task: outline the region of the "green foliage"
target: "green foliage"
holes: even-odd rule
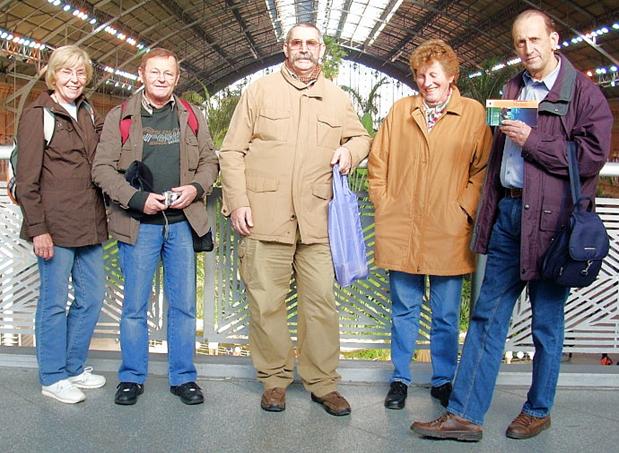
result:
[[[227,132],[232,116],[240,98],[240,90],[235,91],[227,93],[228,94],[220,99],[216,106],[212,104],[209,105],[208,114],[209,127],[214,143],[215,148],[219,149]]]
[[[370,113],[365,113],[360,119],[362,124],[369,134],[373,136],[375,132],[374,131],[372,114]]]
[[[205,98],[202,95],[195,91],[186,91],[182,93],[181,98],[182,98],[195,105],[201,105],[205,102]]]
[[[353,98],[353,100],[358,109],[359,115],[361,122],[367,131],[372,136],[374,136],[376,132],[374,128],[375,116],[378,112],[378,107],[377,102],[380,97],[378,91],[380,87],[388,82],[387,78],[385,75],[375,83],[371,88],[366,98],[357,90],[348,86],[342,86],[342,89],[350,94]]]
[[[205,85],[198,81],[203,87],[203,94],[193,91],[186,91],[180,96],[195,105],[200,105],[206,107],[209,129],[216,149],[219,149],[227,132],[232,116],[240,98],[240,89],[233,91],[226,91],[222,97],[215,98],[210,95]]]
[[[340,353],[345,359],[354,360],[364,360],[381,361],[385,361],[390,360],[390,349],[358,349],[360,350],[347,351]]]
[[[340,45],[335,38],[328,36],[324,36],[324,41],[326,49],[323,59],[322,66],[322,71],[325,77],[333,81],[337,76],[339,72],[339,67],[343,58],[347,56],[347,52]]]
[[[500,91],[505,83],[520,71],[520,67],[517,65],[506,66],[500,70],[490,71],[500,61],[497,59],[490,59],[482,63],[480,70],[482,73],[481,75],[473,78],[465,77],[461,77],[457,83],[462,95],[475,99],[484,105],[487,99],[495,99],[500,98]]]
[[[460,319],[459,323],[460,331],[464,332],[468,330],[470,314],[471,302],[471,294],[472,279],[470,275],[465,277],[462,288],[461,303]]]

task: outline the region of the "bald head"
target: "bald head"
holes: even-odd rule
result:
[[[542,19],[544,23],[547,33],[549,34],[556,31],[555,23],[550,16],[540,10],[534,9],[527,9],[519,14],[513,22],[512,31],[513,36],[516,25],[520,22],[534,17],[538,17]]]

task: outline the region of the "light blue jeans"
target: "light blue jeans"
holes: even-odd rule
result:
[[[186,221],[171,224],[165,229],[163,225],[140,224],[137,241],[134,245],[118,242],[120,263],[124,279],[124,299],[120,327],[120,338],[122,361],[118,375],[120,382],[145,383],[148,366],[148,338],[147,311],[153,288],[153,277],[161,259],[163,263],[164,279],[164,293],[168,304],[167,317],[167,333],[169,372],[169,383],[173,386],[196,381],[197,374],[193,361],[195,342],[196,323],[195,319],[196,295],[195,257],[190,224]]]
[[[520,248],[522,203],[520,199],[505,198],[500,201],[498,217],[494,225],[488,248],[488,255],[484,279],[478,300],[475,304],[460,363],[447,411],[481,425],[491,402],[502,358],[509,325],[515,303],[527,282],[520,280]],[[526,414],[537,417],[548,416],[553,403],[559,372],[564,332],[564,305],[569,293],[569,289],[544,280],[535,280],[528,283],[532,312],[532,334],[535,350],[532,381],[523,410]]]
[[[105,291],[105,280],[103,250],[101,245],[70,248],[55,246],[53,258],[46,260],[38,257],[38,267],[40,279],[40,293],[35,318],[36,352],[39,369],[40,383],[45,386],[51,385],[59,381],[82,373],[87,358],[90,342],[103,302]],[[75,298],[67,311],[69,280],[71,276]]]
[[[433,373],[431,383],[435,388],[453,380],[457,365],[460,306],[463,276],[430,276],[430,305],[432,313],[431,324],[430,345]],[[389,271],[392,306],[391,350],[391,359],[395,369],[390,382],[399,381],[409,385],[412,379],[410,365],[417,341],[421,308],[425,291],[425,276],[396,271]]]

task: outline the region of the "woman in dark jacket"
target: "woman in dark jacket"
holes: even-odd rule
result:
[[[107,238],[105,210],[101,193],[91,182],[91,166],[102,126],[102,121],[82,96],[83,90],[92,77],[92,65],[87,53],[75,46],[62,46],[50,55],[45,81],[49,90],[42,93],[23,113],[20,119],[17,134],[19,154],[16,176],[17,197],[23,212],[22,238],[32,241],[34,252],[37,257],[40,277],[40,295],[36,312],[36,348],[42,394],[66,403],[75,403],[85,400],[85,395],[79,388],[99,388],[105,384],[105,377],[92,374],[92,368],[84,366],[92,334],[98,318],[105,292],[105,280],[102,244]],[[74,288],[74,299],[67,310],[69,281],[70,277]]]

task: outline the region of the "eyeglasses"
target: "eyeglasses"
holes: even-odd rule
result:
[[[165,71],[162,73],[158,70],[151,70],[147,72],[147,77],[152,80],[156,80],[161,78],[162,76],[165,80],[169,81],[174,80],[176,76],[176,74],[171,72],[172,71]]]
[[[87,77],[86,71],[82,69],[74,70],[67,68],[62,68],[57,72],[64,78],[69,79],[73,77],[74,77],[81,81],[86,81]]]
[[[302,49],[304,45],[307,49],[311,51],[315,51],[320,48],[321,44],[318,40],[309,40],[305,41],[300,39],[292,39],[286,44],[290,49],[297,50]]]

